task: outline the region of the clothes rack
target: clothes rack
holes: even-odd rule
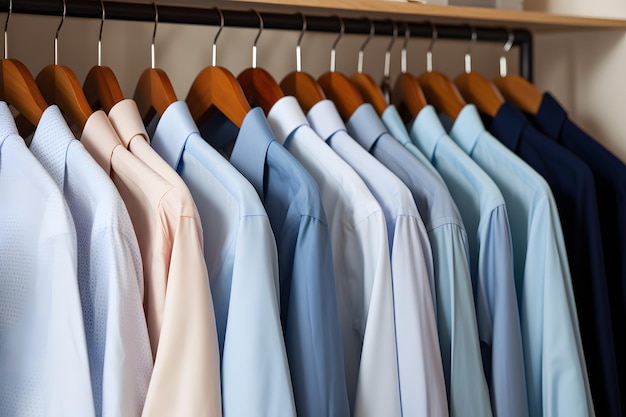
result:
[[[202,8],[187,6],[158,5],[159,22],[171,23],[220,26],[220,15],[215,7]],[[437,24],[438,39],[470,40],[473,30],[477,31],[477,41],[504,44],[508,39],[510,31],[503,27],[499,28],[464,25]],[[111,1],[105,1],[106,19],[152,22],[155,16],[153,5]],[[514,38],[514,46],[519,46],[519,75],[533,82],[533,41],[531,31],[524,29],[516,29],[512,31]],[[61,1],[39,0],[14,0],[13,13],[61,16],[63,7]],[[273,29],[299,31],[302,27],[302,17],[298,14],[270,12],[261,12],[265,29]],[[258,17],[253,10],[244,11],[225,8],[223,12],[225,27],[235,27],[258,28]],[[100,19],[102,15],[101,4],[96,1],[71,1],[67,2],[67,16]],[[337,33],[340,29],[339,19],[335,16],[306,15],[308,32],[320,32]],[[365,18],[343,18],[346,34],[369,34],[370,24]],[[411,37],[416,38],[430,38],[432,34],[432,25],[426,21],[421,23],[408,21]],[[375,36],[390,36],[394,33],[392,21],[388,19],[374,19]],[[401,23],[398,28],[398,37],[404,36],[404,27]],[[2,0],[2,10],[8,10],[8,0]]]

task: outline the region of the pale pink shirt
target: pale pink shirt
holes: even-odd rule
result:
[[[188,192],[163,177],[160,170],[153,169],[126,149],[103,111],[97,111],[88,119],[81,137],[82,144],[113,180],[128,209],[139,244],[143,262],[145,285],[144,304],[151,346],[155,362],[143,412],[144,416],[174,415],[187,416],[221,416],[221,406],[219,368],[219,354],[214,314],[207,272],[202,250],[202,230],[195,206]],[[125,117],[122,113],[118,118],[121,123]]]

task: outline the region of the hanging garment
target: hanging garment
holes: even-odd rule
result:
[[[393,308],[393,298],[390,271],[390,259],[385,218],[381,208],[358,175],[315,134],[294,97],[286,96],[275,103],[268,115],[268,120],[277,138],[298,160],[310,173],[319,186],[325,211],[329,222],[341,329],[343,338],[348,396],[353,416],[400,416],[401,412]]]
[[[408,188],[392,173],[350,137],[333,102],[325,99],[314,105],[307,114],[311,126],[330,147],[358,173],[381,206],[387,222],[388,240],[391,258],[391,270],[393,294],[401,402],[403,415],[418,416],[448,416],[448,411],[441,358],[439,350],[432,292],[435,293],[432,254],[425,227]]]
[[[0,415],[13,416],[39,416],[44,415],[67,416],[95,416],[88,357],[77,277],[77,251],[76,234],[70,211],[57,185],[29,150],[18,133],[7,103],[0,102],[0,218],[0,370]]]
[[[567,256],[558,256],[565,253],[563,235],[556,229],[557,248],[541,247],[548,242],[532,242],[540,251],[554,254],[545,258],[552,278],[542,287],[535,285],[531,289],[536,294],[522,312],[522,318],[528,325],[524,335],[530,416],[552,415],[557,416],[585,416],[594,415],[593,404],[580,336],[579,323],[572,285],[577,283],[570,277]],[[588,192],[593,192],[593,183],[587,168],[573,157],[560,149],[559,145],[545,138],[530,126],[522,114],[509,103],[504,103],[489,127],[490,132],[508,148],[520,156],[544,177],[551,187],[558,205],[559,195],[569,188],[568,183],[575,187],[582,186]],[[567,206],[567,210],[580,213],[575,204],[595,204],[595,191],[578,202],[574,201]],[[562,210],[552,218],[560,218],[564,233],[569,223]],[[589,255],[568,251],[568,257],[580,257]],[[537,308],[537,300],[545,300],[543,308]],[[596,290],[589,288],[584,297]],[[588,276],[581,279],[591,283]],[[542,317],[536,317],[540,311],[544,312]],[[581,306],[587,305],[579,298]],[[589,322],[589,315],[582,323]],[[560,171],[567,167],[567,171]]]
[[[594,175],[602,243],[611,311],[611,316],[621,396],[621,405],[616,400],[614,390],[607,390],[604,399],[606,405],[611,404],[613,411],[620,415],[620,410],[626,406],[626,351],[626,215],[626,165],[569,119],[566,112],[549,93],[544,93],[537,115],[531,118],[537,128],[550,138],[555,140],[577,156],[588,165]]]
[[[183,193],[132,154],[124,147],[104,112],[96,111],[88,120],[82,133],[81,142],[98,163],[113,180],[129,212],[141,251],[144,271],[144,311],[146,315],[154,362],[154,367],[143,411],[144,417],[155,414],[212,416],[221,414],[219,367],[219,355],[211,297],[202,252],[202,228],[196,216],[196,210]]]
[[[209,273],[221,359],[223,414],[227,416],[295,416],[295,410],[288,364],[280,324],[278,267],[276,247],[267,215],[253,187],[240,173],[201,137],[185,102],[179,101],[169,105],[158,122],[152,140],[154,149],[184,180],[193,196],[204,226],[204,255]]]
[[[140,251],[127,209],[113,183],[80,143],[73,136],[57,106],[50,106],[43,114],[36,129],[29,149],[51,176],[63,193],[72,215],[77,235],[78,279],[89,360],[94,403],[97,416],[141,416],[153,366],[146,321],[143,309],[143,275]]]

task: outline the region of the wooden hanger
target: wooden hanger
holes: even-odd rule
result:
[[[372,77],[367,74],[363,73],[363,60],[365,48],[375,33],[375,27],[371,19],[368,18],[370,26],[370,32],[366,40],[361,46],[359,50],[357,72],[353,74],[350,78],[351,81],[361,94],[364,100],[372,105],[380,116],[382,115],[388,105],[380,88]]]
[[[466,104],[459,91],[449,78],[443,74],[432,70],[432,49],[437,38],[437,31],[435,25],[432,24],[432,39],[427,51],[427,72],[422,74],[418,77],[418,81],[429,103],[452,119],[455,119]]]
[[[465,55],[465,72],[459,75],[455,80],[455,84],[464,98],[469,102],[475,104],[479,111],[491,117],[495,117],[499,109],[504,102],[504,99],[493,83],[484,76],[471,70],[471,48],[477,37],[477,32],[473,27],[471,40]]]
[[[294,96],[298,101],[305,114],[316,104],[321,101],[326,99],[323,90],[317,81],[310,74],[302,72],[301,63],[301,42],[307,27],[306,17],[302,14],[300,14],[303,20],[303,27],[296,46],[296,71],[290,73],[281,81],[280,86],[283,92],[288,95]]]
[[[108,67],[101,65],[102,35],[103,27],[105,19],[105,10],[103,0],[100,0],[102,9],[102,18],[100,28],[98,44],[98,64],[91,68],[83,84],[83,90],[88,101],[92,109],[103,109],[107,114],[114,105],[123,100],[124,96],[118,81],[112,70]]]
[[[82,130],[87,120],[93,112],[87,100],[80,84],[76,76],[70,68],[58,64],[58,38],[59,32],[64,22],[66,14],[66,2],[63,0],[63,12],[62,19],[55,34],[54,63],[43,68],[36,78],[36,81],[43,96],[49,104],[56,104],[70,119],[75,124]]]
[[[216,43],[224,25],[224,19],[221,10],[217,8],[221,18],[221,24],[213,43],[213,57],[212,65],[202,70],[193,82],[186,99],[188,105],[194,119],[199,126],[204,125],[218,110],[232,122],[240,128],[245,117],[251,108],[237,80],[227,69],[216,66]]]
[[[161,117],[169,105],[177,101],[177,98],[173,87],[167,75],[163,70],[155,68],[155,41],[158,22],[158,10],[156,5],[153,1],[155,12],[155,22],[151,45],[151,67],[145,70],[141,75],[138,81],[133,97],[136,102],[143,121],[147,126],[157,113]]]
[[[543,97],[543,95],[534,85],[524,78],[514,74],[507,74],[507,66],[506,55],[514,43],[514,36],[513,32],[509,32],[509,38],[504,47],[504,52],[500,59],[500,76],[494,79],[494,83],[505,98],[512,103],[518,108],[524,112],[535,115],[539,110]]]
[[[410,26],[406,23],[404,24],[405,36],[401,52],[401,72],[396,81],[391,97],[391,101],[397,109],[403,121],[406,123],[416,118],[420,111],[428,104],[423,91],[415,77],[407,72],[407,52],[408,42],[410,38]]]
[[[272,106],[281,98],[285,96],[281,88],[275,80],[267,71],[256,66],[257,48],[257,42],[263,30],[263,19],[259,12],[255,11],[259,19],[260,28],[253,45],[253,50],[252,67],[245,70],[239,75],[237,79],[250,105],[254,107],[257,106],[261,107],[267,116]]]
[[[341,27],[339,35],[333,44],[331,51],[331,62],[330,71],[322,75],[318,80],[319,83],[328,99],[332,100],[335,104],[340,114],[345,120],[349,119],[359,106],[366,103],[359,91],[350,80],[344,75],[335,71],[336,47],[345,30],[343,19],[339,18]]]

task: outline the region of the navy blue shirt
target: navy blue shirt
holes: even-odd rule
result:
[[[523,114],[510,103],[504,103],[488,127],[491,133],[544,177],[552,189],[560,215],[568,256],[582,340],[596,414],[600,416],[621,416],[616,364],[601,237],[595,185],[592,173],[588,166],[572,153],[534,128]]]
[[[622,404],[626,399],[626,325],[626,165],[569,119],[566,112],[549,93],[545,93],[537,115],[530,116],[536,127],[547,136],[555,140],[577,156],[589,166],[594,176],[596,191],[603,248],[613,327],[619,374]]]

